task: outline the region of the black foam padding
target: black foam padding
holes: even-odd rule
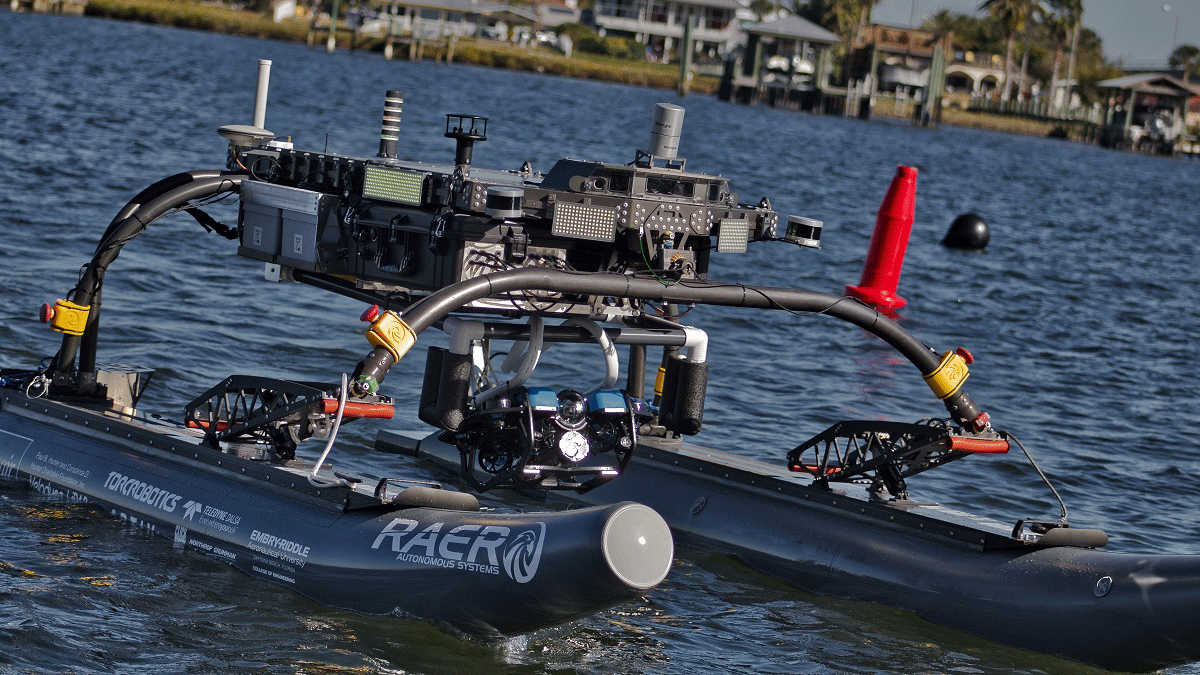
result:
[[[701,430],[709,367],[706,362],[696,363],[679,358],[678,381],[676,390],[672,423],[668,428],[681,434],[694,435]]]
[[[1083,548],[1098,548],[1106,546],[1108,542],[1108,536],[1104,531],[1096,529],[1074,528],[1052,528],[1042,535],[1037,544],[1048,546],[1069,546]]]
[[[422,486],[412,486],[402,491],[392,500],[392,504],[405,507],[432,508],[461,511],[479,511],[479,503],[477,498],[472,494]]]
[[[441,384],[437,400],[437,426],[452,431],[459,427],[466,415],[466,405],[472,372],[472,363],[470,354],[461,355],[447,352],[442,357]]]
[[[443,357],[448,351],[445,347],[430,346],[427,351],[418,412],[419,419],[428,424],[437,425],[437,407],[438,395],[441,388],[441,380]]]

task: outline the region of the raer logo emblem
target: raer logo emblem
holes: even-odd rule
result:
[[[466,524],[456,526],[443,533],[444,522],[434,522],[418,531],[419,523],[411,519],[395,518],[376,536],[371,549],[389,549],[397,554],[398,560],[439,567],[455,568],[498,575],[500,568],[516,582],[524,584],[532,580],[538,569],[546,532],[545,523],[537,522],[513,535],[510,528],[502,526]]]

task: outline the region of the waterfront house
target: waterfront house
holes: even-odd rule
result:
[[[956,93],[971,97],[989,96],[1003,88],[1006,77],[1003,66],[1003,57],[998,54],[982,54],[968,51],[955,51],[953,61],[946,66],[946,84],[948,93]]]
[[[379,18],[362,27],[362,33],[381,32],[397,36],[408,35],[421,39],[439,39],[452,36],[486,36],[507,39],[516,27],[523,27],[527,30],[539,22],[539,17],[528,7],[489,0],[395,0],[382,4]]]
[[[646,46],[647,56],[655,60],[672,61],[679,59],[678,48],[682,42],[686,23],[692,21],[691,38],[695,43],[694,54],[701,60],[718,60],[744,40],[736,14],[741,5],[735,0],[594,0],[592,19],[598,32],[603,35],[632,37]]]
[[[729,60],[718,96],[723,100],[733,100],[744,103],[763,102],[773,105],[810,110],[822,110],[831,71],[831,48],[843,42],[839,36],[801,17],[792,15],[772,21],[746,25],[747,43],[746,49]]]
[[[945,72],[946,60],[953,55],[952,34],[875,24],[859,28],[853,35],[848,70],[851,79],[875,79],[874,92],[895,92],[902,88],[912,91],[925,88],[929,84],[931,73]]]
[[[1099,138],[1101,144],[1110,147],[1126,147],[1153,152],[1173,153],[1186,134],[1185,125],[1194,121],[1188,120],[1189,110],[1200,96],[1200,85],[1185,82],[1169,73],[1151,72],[1127,75],[1098,82],[1097,86],[1110,94],[1104,115],[1104,121]]]

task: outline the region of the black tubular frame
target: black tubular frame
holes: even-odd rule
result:
[[[542,268],[528,267],[482,275],[450,285],[415,302],[400,314],[416,335],[476,300],[521,290],[549,291],[581,295],[595,295],[679,304],[705,304],[823,314],[847,321],[879,337],[905,356],[925,376],[939,367],[940,356],[881,312],[850,298],[805,290],[699,280],[683,280],[667,285],[658,280],[615,273],[581,273]],[[90,263],[85,268],[70,300],[76,304],[91,307],[83,336],[65,335],[60,350],[46,372],[59,380],[94,371],[101,290],[103,276],[124,245],[137,236],[155,219],[193,200],[239,190],[245,175],[215,171],[195,171],[168,176],[143,190],[121,209],[106,231]],[[296,271],[296,280],[368,302],[382,295],[354,288],[339,279]],[[961,388],[943,400],[954,420],[971,430],[982,412]],[[74,369],[77,351],[79,358],[79,370]]]
[[[879,311],[851,298],[804,290],[696,280],[681,281],[667,286],[658,280],[613,273],[576,273],[544,268],[527,267],[484,275],[453,284],[431,294],[402,313],[402,317],[416,335],[451,313],[479,299],[519,290],[552,291],[566,293],[617,297],[683,304],[693,303],[824,314],[849,322],[881,338],[903,355],[924,375],[934,372],[941,362],[938,354]],[[954,420],[971,430],[981,412],[964,390],[959,390],[943,400]]]
[[[123,246],[142,232],[149,224],[169,211],[194,200],[222,193],[238,191],[244,176],[239,174],[227,174],[217,171],[197,171],[178,174],[159,181],[142,191],[125,205],[110,224],[97,247],[92,259],[84,270],[71,298],[75,304],[91,307],[83,336],[65,335],[60,350],[49,367],[48,374],[65,378],[72,377],[76,372],[94,372],[100,307],[99,299],[104,275],[108,267],[118,256]],[[80,356],[78,371],[74,369],[76,353]]]

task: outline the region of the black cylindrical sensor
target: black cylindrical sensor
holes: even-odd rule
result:
[[[403,102],[403,93],[398,90],[388,90],[385,95],[385,102],[381,128],[380,145],[378,157],[388,159],[396,159],[398,155],[398,138]]]
[[[472,158],[473,144],[477,141],[488,140],[486,135],[488,118],[479,116],[469,115],[447,114],[445,137],[456,139],[456,166],[470,166]]]
[[[489,186],[486,192],[485,213],[491,217],[500,219],[521,217],[523,215],[522,204],[524,192],[521,188],[505,186]]]
[[[784,240],[804,247],[819,248],[823,225],[822,221],[799,216],[788,216]]]

